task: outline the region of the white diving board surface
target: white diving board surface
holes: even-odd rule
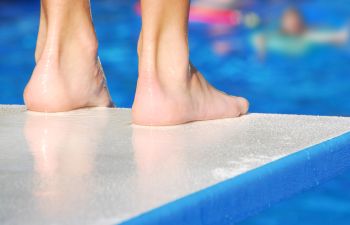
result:
[[[132,125],[130,110],[98,108],[51,114],[29,112],[22,106],[0,106],[0,224],[125,224],[233,224],[291,195],[320,184],[350,168],[350,118],[263,114],[250,114],[239,118],[200,122],[168,127],[145,127]]]

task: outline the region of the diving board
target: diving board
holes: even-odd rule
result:
[[[267,114],[250,114],[239,118],[190,123],[184,125],[165,127],[147,127],[132,125],[130,109],[110,109],[100,108],[76,110],[71,112],[50,114],[27,112],[23,106],[0,106],[0,224],[212,224],[233,224],[294,194],[320,184],[350,168],[350,118]]]

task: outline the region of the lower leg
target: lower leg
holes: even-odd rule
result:
[[[110,106],[111,102],[102,68],[97,55],[97,41],[91,18],[90,9],[90,4],[88,0],[41,0],[41,8],[40,25],[35,56],[37,63],[30,80],[24,92],[24,100],[29,110],[51,112],[72,110],[76,108],[98,106]]]
[[[185,123],[190,121],[215,119],[231,117],[235,117],[246,113],[248,109],[248,103],[245,99],[237,97],[229,96],[213,88],[194,67],[189,60],[188,39],[187,41],[188,24],[189,0],[141,0],[142,22],[142,30],[140,36],[138,49],[139,53],[139,75],[135,99],[133,107],[133,120],[135,124],[150,125],[168,125]]]
[[[37,37],[36,47],[35,52],[35,62],[37,63],[39,59],[44,48],[45,43],[46,39],[47,31],[47,25],[46,16],[44,15],[44,11],[43,6],[41,1],[40,4],[40,16],[39,29]]]

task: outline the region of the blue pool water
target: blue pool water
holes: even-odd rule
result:
[[[350,104],[346,104],[350,91],[349,85],[350,81],[349,71],[350,47],[346,46],[342,48],[323,47],[301,57],[293,59],[284,55],[269,55],[263,63],[253,54],[248,40],[252,31],[243,27],[231,28],[215,27],[196,23],[190,25],[190,37],[191,59],[194,63],[204,74],[210,82],[220,89],[229,93],[245,96],[251,101],[251,112],[311,114],[330,115],[350,115]],[[133,1],[127,0],[121,1],[105,0],[93,1],[93,14],[98,37],[100,41],[100,55],[109,83],[110,90],[114,101],[121,107],[130,107],[132,104],[137,76],[136,44],[140,27],[140,18],[133,12]],[[0,104],[23,104],[22,92],[34,66],[33,53],[34,52],[39,12],[38,1],[15,1],[0,1],[0,69],[1,73]],[[341,26],[346,20],[346,16],[350,15],[347,3],[329,6],[326,0],[311,3],[304,3],[300,1],[309,23],[321,26]],[[255,11],[262,15],[266,23],[275,23],[273,19],[278,17],[283,4],[270,3],[258,0],[259,4],[245,7],[245,11]],[[218,54],[212,49],[219,45],[228,45],[228,51],[224,54]]]
[[[263,62],[254,54],[249,41],[251,34],[256,31],[241,26],[234,28],[196,23],[190,23],[190,40],[191,60],[214,86],[228,93],[247,97],[251,103],[251,112],[282,113],[350,116],[350,105],[348,101],[350,94],[350,44],[340,47],[328,46],[320,47],[301,56],[292,58],[282,54],[269,54]],[[93,2],[93,15],[100,44],[100,55],[108,81],[113,100],[121,107],[131,107],[133,99],[137,76],[137,61],[136,46],[141,19],[133,11],[134,0],[97,0]],[[0,104],[23,104],[22,92],[34,66],[34,53],[39,11],[39,1],[9,0],[0,2]],[[247,225],[252,224],[297,224],[301,221],[311,221],[304,224],[348,224],[350,220],[350,197],[349,193],[350,181],[349,172],[311,191],[303,193],[279,204],[241,224]],[[301,1],[293,1],[304,13],[309,24],[322,27],[341,27],[350,17],[350,4],[345,0],[335,0],[330,4],[328,0]],[[242,10],[247,13],[253,11],[260,15],[264,24],[275,24],[280,12],[287,4],[283,1],[258,1],[250,0],[245,3]]]
[[[287,200],[281,202],[262,212],[255,216],[253,216],[242,222],[238,225],[294,225],[298,224],[317,225],[348,225],[350,221],[350,193],[349,189],[350,185],[350,171],[347,171],[346,173],[318,187],[297,195]]]

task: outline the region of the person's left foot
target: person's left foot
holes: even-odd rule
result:
[[[88,16],[82,16],[77,13],[71,13],[64,17],[49,26],[48,25],[46,16],[41,16],[40,25],[35,55],[36,65],[31,77],[24,91],[24,100],[28,110],[42,112],[57,112],[68,111],[80,108],[89,107],[111,107],[113,106],[106,83],[105,76],[99,59],[97,53],[98,45],[92,22]]]

